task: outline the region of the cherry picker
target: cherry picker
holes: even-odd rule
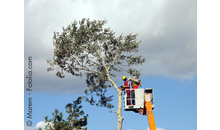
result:
[[[154,103],[153,90],[152,88],[148,88],[144,89],[137,89],[133,90],[135,91],[135,105],[128,105],[126,100],[130,100],[128,99],[127,98],[127,94],[126,92],[123,99],[124,101],[124,110],[127,111],[134,111],[136,113],[143,114],[141,115],[145,115],[149,118],[148,119],[150,130],[156,130],[156,127],[154,119],[153,111],[154,107]]]

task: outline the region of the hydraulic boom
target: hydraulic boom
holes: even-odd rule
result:
[[[145,106],[144,107],[143,111],[143,115],[147,115],[149,124],[150,130],[156,130],[156,125],[155,124],[153,112],[151,102],[151,95],[149,94],[145,94],[144,97],[145,100],[144,101]]]

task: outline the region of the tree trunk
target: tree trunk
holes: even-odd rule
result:
[[[118,99],[118,103],[117,112],[115,112],[117,115],[117,126],[116,130],[122,130],[123,119],[124,119],[122,116],[122,90],[119,89],[116,84],[109,76],[108,74],[108,78],[109,80],[113,85],[117,92]]]
[[[122,114],[122,93],[121,89],[118,93],[118,106],[116,114],[117,114],[117,126],[116,130],[122,130],[123,119],[125,118],[123,118],[121,112]]]

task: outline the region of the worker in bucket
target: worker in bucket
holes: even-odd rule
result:
[[[130,78],[129,79],[131,82],[132,89],[131,94],[132,100],[132,104],[135,105],[135,91],[133,90],[138,89],[138,86],[142,87],[141,86],[141,80],[137,80],[137,79],[134,75],[133,78],[128,77]]]
[[[121,90],[123,91],[124,89],[124,94],[127,94],[127,100],[126,98],[127,102],[127,105],[131,105],[130,94],[130,84],[129,79],[128,81],[126,76],[123,76],[122,80],[124,81],[124,86],[121,86]]]

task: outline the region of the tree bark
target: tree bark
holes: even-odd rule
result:
[[[122,90],[119,89],[116,84],[109,76],[108,74],[108,78],[109,80],[113,85],[117,92],[118,99],[118,103],[117,112],[115,112],[117,115],[117,126],[116,130],[122,130],[123,119],[124,119],[122,116]]]
[[[122,116],[122,92],[121,89],[119,93],[118,91],[118,106],[116,114],[117,114],[117,126],[116,130],[122,130],[123,119],[124,119]]]

